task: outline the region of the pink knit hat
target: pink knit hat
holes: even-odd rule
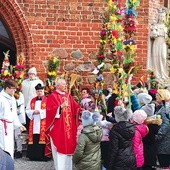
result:
[[[142,124],[145,120],[147,117],[147,115],[145,111],[143,110],[137,110],[133,113],[132,118],[132,120],[137,123],[140,124]]]

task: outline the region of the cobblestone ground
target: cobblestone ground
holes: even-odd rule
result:
[[[23,158],[17,159],[15,159],[15,164],[14,162],[15,168],[15,170],[54,170],[53,161],[44,162],[34,161],[29,161],[29,159],[24,157]]]
[[[15,159],[15,170],[55,170],[53,165],[53,161],[52,160],[47,162],[31,161],[29,161],[29,159],[25,157],[19,159]],[[156,170],[162,170],[164,169],[156,168]],[[74,167],[73,170],[76,170]],[[170,170],[170,168],[168,169],[165,170]]]
[[[52,160],[47,162],[34,161],[30,161],[28,158],[24,157],[23,158],[17,159],[14,160],[14,166],[15,168],[13,169],[18,170],[55,170],[54,167],[53,162]],[[76,170],[74,166],[73,169],[74,170]]]

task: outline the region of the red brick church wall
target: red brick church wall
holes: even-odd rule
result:
[[[0,16],[5,20],[9,27],[16,43],[17,52],[18,54],[22,53],[26,56],[27,64],[27,68],[34,66],[38,69],[38,74],[41,78],[45,77],[45,71],[43,61],[47,60],[48,55],[56,48],[64,49],[68,52],[69,56],[61,62],[61,67],[60,71],[62,71],[65,64],[70,62],[73,60],[69,54],[74,50],[80,49],[85,57],[81,60],[77,62],[90,61],[90,54],[97,51],[99,47],[99,35],[102,21],[101,16],[102,13],[106,4],[104,0],[95,0],[91,1],[85,0],[77,1],[79,0],[73,0],[69,1],[65,0],[17,0],[16,1],[10,0],[6,1],[0,0]],[[146,68],[147,55],[148,27],[151,21],[155,16],[157,6],[158,8],[163,3],[162,0],[141,0],[141,3],[137,10],[138,12],[138,18],[137,33],[135,37],[137,45],[137,53],[136,64],[143,65],[134,78],[136,82]]]

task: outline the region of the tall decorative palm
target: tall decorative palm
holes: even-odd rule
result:
[[[52,92],[55,88],[55,80],[57,76],[57,72],[60,66],[60,60],[58,58],[51,55],[50,54],[48,62],[46,66],[47,76],[45,88],[45,93],[47,96],[52,93]]]
[[[11,69],[10,64],[9,57],[10,57],[9,53],[9,49],[7,52],[3,52],[4,56],[4,58],[1,71],[0,78],[0,86],[2,89],[5,80],[7,80],[7,79],[12,77],[11,71],[12,67]]]
[[[137,14],[136,9],[140,2],[139,0],[126,0],[126,9],[124,10],[121,5],[121,0],[106,0],[107,5],[107,9],[103,15],[103,21],[102,28],[100,34],[100,45],[99,50],[97,56],[98,65],[96,75],[97,73],[96,81],[94,87],[94,93],[97,94],[96,100],[100,100],[100,96],[102,96],[102,92],[104,83],[103,73],[106,60],[112,62],[112,66],[109,71],[114,75],[115,79],[113,83],[113,92],[117,94],[119,99],[123,100],[127,96],[128,86],[128,78],[129,80],[137,69],[137,66],[134,66],[134,60],[136,56],[136,44],[134,40],[134,36],[136,32],[136,20]]]

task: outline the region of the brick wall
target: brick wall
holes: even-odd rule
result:
[[[72,50],[80,49],[88,61],[89,54],[94,51],[98,50],[99,40],[99,31],[101,27],[101,14],[105,5],[104,1],[100,0],[96,0],[92,1],[83,0],[80,2],[76,0],[71,1],[61,0],[58,1],[54,0],[43,1],[41,0],[28,0],[24,2],[20,0],[18,3],[22,11],[24,11],[25,18],[29,26],[30,32],[31,32],[34,50],[36,60],[36,64],[33,58],[30,58],[29,65],[33,65],[37,67],[40,73],[41,78],[43,75],[44,69],[42,66],[42,60],[46,60],[49,53],[53,51],[56,48],[62,48],[66,50],[70,54]],[[71,59],[70,57],[67,59]]]
[[[65,0],[9,0],[8,1],[0,0],[0,14],[6,21],[10,28],[16,43],[17,51],[18,54],[22,52],[26,56],[27,62],[27,67],[35,66],[38,70],[38,75],[42,78],[46,77],[44,74],[45,70],[43,61],[47,59],[48,54],[52,52],[56,48],[63,48],[68,52],[69,56],[67,61],[64,60],[63,62],[71,62],[72,58],[70,56],[71,51],[75,50],[80,49],[85,57],[83,60],[89,60],[89,57],[92,52],[97,52],[99,45],[99,33],[101,26],[102,21],[101,19],[101,15],[105,7],[105,0],[80,0],[73,0],[69,1]],[[134,81],[138,81],[138,79],[143,73],[146,68],[147,54],[148,26],[151,21],[155,16],[156,8],[160,6],[160,0],[141,0],[141,3],[137,10],[138,12],[138,20],[137,33],[135,38],[137,43],[137,53],[136,64],[140,64],[143,65],[137,75],[135,76]],[[121,1],[125,3],[125,0]]]
[[[157,9],[161,7],[159,6],[162,6],[163,2],[162,0],[150,0],[149,3],[149,23],[150,23],[154,20],[156,19]]]

